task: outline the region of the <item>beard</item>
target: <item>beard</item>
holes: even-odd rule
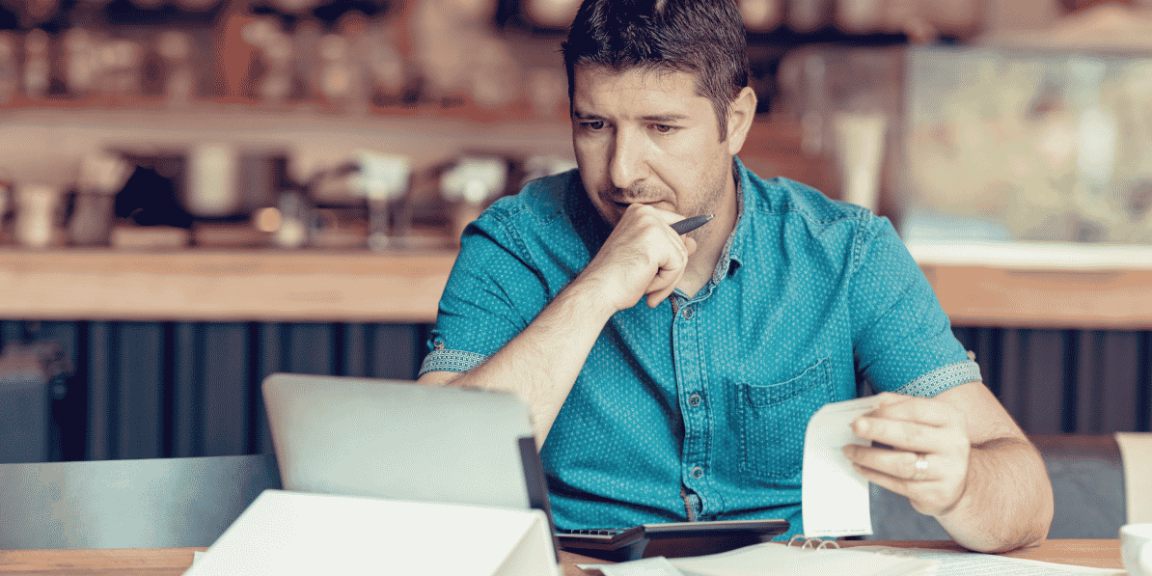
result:
[[[600,191],[597,195],[599,200],[596,207],[601,216],[610,226],[615,227],[619,222],[628,204],[639,203],[651,204],[663,202],[667,206],[662,208],[669,209],[685,218],[707,214],[717,214],[723,205],[726,181],[719,179],[705,189],[696,191],[690,194],[678,196],[670,190],[664,187],[644,184],[622,189],[613,187]],[[698,243],[710,235],[708,225],[688,233],[687,236],[696,239]],[[730,173],[726,173],[727,177],[731,177]]]

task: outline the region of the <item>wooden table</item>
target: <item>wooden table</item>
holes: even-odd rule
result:
[[[0,573],[28,576],[180,576],[191,564],[194,551],[204,549],[196,548],[170,549],[72,550],[0,551]],[[1119,554],[1119,540],[1049,540],[1039,546],[1006,554],[1012,557],[1104,568],[1123,569]],[[954,543],[943,541],[858,541],[843,543],[847,545],[885,545],[959,550]],[[561,551],[561,562],[566,576],[594,575],[598,573],[577,569],[575,563],[599,563],[601,561]]]

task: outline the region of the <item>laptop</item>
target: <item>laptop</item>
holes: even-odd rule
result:
[[[768,537],[785,532],[790,524],[784,520],[767,520],[669,523],[558,532],[552,523],[544,471],[537,449],[527,406],[516,394],[460,388],[423,386],[408,381],[277,373],[263,381],[263,395],[283,487],[292,491],[376,497],[404,500],[543,510],[560,548],[611,559],[641,558],[649,540],[749,535]]]

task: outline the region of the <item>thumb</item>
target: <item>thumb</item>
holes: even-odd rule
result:
[[[697,249],[698,246],[696,240],[690,237],[684,237],[684,244],[686,248],[687,252],[689,256],[693,255]]]

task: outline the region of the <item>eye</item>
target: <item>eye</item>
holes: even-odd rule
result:
[[[592,120],[579,123],[582,127],[589,130],[594,130],[594,131],[603,129],[605,126],[605,122],[602,120]]]
[[[670,133],[674,131],[675,127],[667,125],[658,124],[653,125],[653,129],[659,133],[664,134]]]

